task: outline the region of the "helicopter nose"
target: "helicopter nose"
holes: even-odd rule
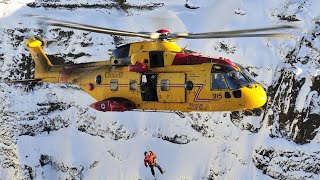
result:
[[[262,87],[260,85],[260,90],[259,91],[260,95],[258,96],[261,96],[256,99],[258,99],[256,103],[257,106],[262,107],[267,101],[267,97],[266,93]]]
[[[266,93],[263,88],[260,84],[256,84],[249,88],[250,90],[245,94],[246,98],[246,103],[248,107],[255,108],[259,108],[263,106],[267,101],[267,97]]]

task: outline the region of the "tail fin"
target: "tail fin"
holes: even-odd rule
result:
[[[42,42],[34,38],[32,38],[25,41],[25,42],[30,52],[31,56],[35,63],[35,79],[41,79],[41,81],[50,82],[59,82],[59,80],[60,68],[52,68],[54,67],[49,59],[42,49]]]

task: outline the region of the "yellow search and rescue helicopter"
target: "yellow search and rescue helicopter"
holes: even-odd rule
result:
[[[64,83],[75,84],[98,101],[89,106],[100,111],[129,111],[133,110],[152,111],[179,111],[183,112],[200,111],[232,111],[259,108],[265,104],[267,100],[266,93],[261,85],[253,79],[246,69],[228,59],[212,57],[193,52],[188,52],[178,46],[175,41],[182,38],[191,39],[222,38],[249,37],[287,37],[287,34],[279,33],[256,33],[260,32],[296,28],[295,26],[283,25],[272,27],[231,31],[199,33],[171,33],[167,30],[162,29],[154,33],[148,32],[132,32],[86,25],[58,20],[40,16],[32,15],[32,17],[41,18],[45,25],[69,28],[99,33],[123,36],[130,36],[151,39],[151,41],[136,42],[121,46],[110,52],[111,57],[109,61],[66,65],[53,65],[42,49],[43,42],[34,38],[26,40],[26,44],[35,63],[35,72],[33,81],[40,81],[54,83]]]

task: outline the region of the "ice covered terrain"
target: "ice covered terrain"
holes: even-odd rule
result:
[[[153,179],[150,170],[143,165],[143,151],[151,149],[157,153],[158,163],[167,171],[162,176],[156,169],[157,179],[315,179],[320,179],[320,11],[320,0],[264,0],[260,1],[238,0],[187,0],[164,1],[158,0],[51,0],[0,0],[0,179]],[[174,114],[132,112],[118,113],[102,113],[88,107],[95,100],[80,90],[77,86],[41,83],[22,85],[5,84],[6,79],[33,79],[33,63],[23,43],[26,38],[36,36],[44,39],[47,43],[46,52],[55,64],[70,63],[77,63],[108,59],[107,49],[113,49],[116,45],[142,40],[133,38],[124,38],[59,28],[38,26],[37,20],[24,16],[26,14],[38,14],[59,19],[131,31],[155,31],[161,28],[168,28],[173,32],[177,31],[200,32],[262,27],[283,24],[299,25],[303,29],[289,31],[295,35],[290,39],[248,38],[244,39],[185,40],[177,42],[183,47],[209,55],[222,56],[244,65],[264,87],[268,93],[268,101],[262,110],[239,112],[187,113],[184,119]]]

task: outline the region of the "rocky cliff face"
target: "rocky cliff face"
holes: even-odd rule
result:
[[[178,144],[181,149],[173,152],[175,156],[189,159],[178,153],[191,146],[199,146],[205,148],[197,151],[207,155],[208,163],[192,169],[204,167],[205,171],[196,169],[198,176],[184,176],[187,172],[181,170],[179,178],[187,178],[222,179],[239,177],[243,179],[253,178],[254,173],[247,176],[237,168],[244,170],[254,168],[262,174],[260,178],[293,179],[318,179],[320,172],[319,130],[320,122],[320,79],[319,74],[320,60],[320,20],[319,15],[311,13],[315,7],[320,8],[320,4],[311,0],[284,0],[270,8],[266,16],[278,23],[300,23],[304,29],[295,34],[294,42],[289,45],[273,43],[274,48],[279,50],[281,61],[273,68],[256,65],[248,66],[248,70],[263,83],[268,93],[268,102],[263,108],[249,111],[212,113],[185,113],[185,119],[174,115],[150,114],[146,113],[102,114],[87,107],[92,100],[76,86],[41,83],[19,84],[6,84],[5,80],[33,78],[34,64],[22,41],[32,36],[41,37],[46,40],[48,54],[55,64],[87,62],[98,59],[107,59],[103,53],[121,42],[131,42],[133,39],[97,35],[92,33],[56,28],[45,29],[29,23],[33,20],[19,16],[36,11],[44,15],[49,12],[55,15],[70,12],[75,18],[77,11],[89,13],[125,17],[135,16],[168,7],[178,12],[198,13],[200,9],[207,10],[208,4],[195,1],[170,3],[159,1],[96,1],[92,2],[55,0],[55,1],[38,0],[25,2],[21,1],[23,6],[11,15],[3,16],[0,20],[3,24],[0,28],[0,73],[2,74],[0,84],[0,177],[7,179],[48,179],[52,178],[73,179],[91,178],[93,174],[104,173],[98,170],[108,166],[105,161],[115,162],[111,166],[122,167],[121,162],[131,162],[132,155],[119,148],[128,149],[132,148],[141,154],[140,149],[136,147],[123,146],[133,141],[145,147],[152,140],[162,143],[165,150],[158,150],[164,154]],[[58,157],[48,141],[43,144],[42,138],[58,137],[68,130],[75,136],[83,133],[88,137],[96,138],[108,145],[103,146],[103,158],[94,157],[70,162]],[[213,43],[209,50],[222,53],[239,55],[241,48],[234,43],[221,41]],[[234,16],[245,18],[254,14],[250,4],[243,1],[234,12]],[[146,178],[134,162],[130,164],[130,168],[134,169],[141,174],[130,173],[126,176],[115,176],[119,179]],[[268,71],[273,77],[271,82],[265,81],[261,71]],[[8,8],[14,5],[14,1],[0,1],[0,6]],[[162,154],[163,162],[170,162],[168,156],[167,160]],[[85,139],[75,140],[71,139],[71,144]],[[30,147],[25,139],[32,141]],[[183,23],[191,24],[195,19]],[[100,177],[109,177],[110,173]],[[166,178],[175,178],[169,174]],[[167,164],[167,168],[174,168]]]
[[[269,88],[269,99],[267,109],[272,112],[271,115],[267,115],[266,119],[272,127],[272,136],[280,137],[284,137],[292,140],[299,144],[309,143],[316,135],[320,126],[319,99],[319,78],[320,53],[318,39],[319,41],[319,22],[315,18],[313,27],[302,37],[297,44],[286,56],[284,67],[277,69],[277,78]]]

